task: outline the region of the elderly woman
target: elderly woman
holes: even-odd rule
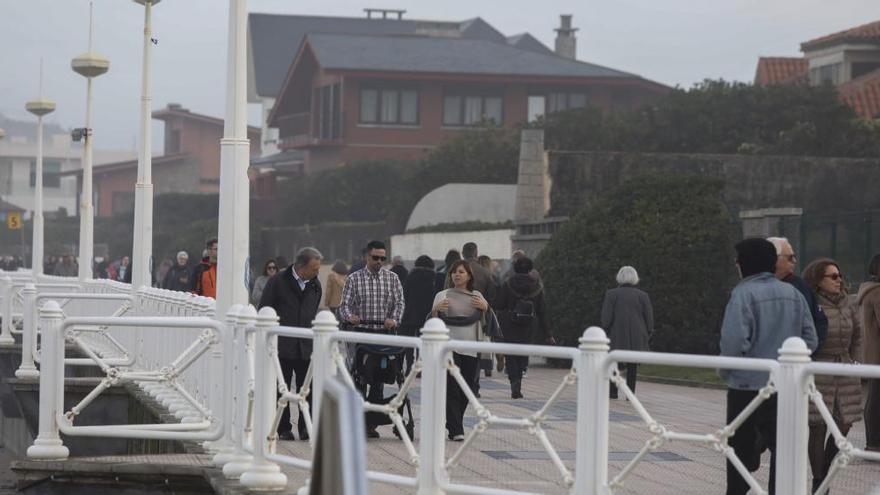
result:
[[[642,351],[649,351],[649,339],[653,331],[653,309],[649,296],[643,291],[637,288],[640,279],[635,269],[630,266],[622,266],[618,272],[616,278],[619,287],[607,291],[604,298],[601,316],[601,323],[608,333],[611,349]],[[636,363],[619,363],[618,367],[622,371],[626,367],[626,382],[629,389],[635,394],[637,367]],[[618,396],[617,387],[612,384],[610,390],[610,397],[615,400]]]
[[[813,361],[840,363],[853,363],[861,360],[862,331],[857,307],[848,296],[843,285],[843,279],[838,264],[830,259],[820,259],[808,264],[803,273],[804,280],[816,293],[817,299],[828,319],[828,331],[826,341],[815,351]],[[816,386],[842,434],[846,436],[853,424],[862,419],[861,396],[861,386],[859,378],[824,375],[816,375],[814,379]],[[827,426],[816,408],[811,403],[809,415],[809,429],[808,452],[813,478],[813,489],[818,488],[825,477],[838,450],[835,439],[830,435],[826,442]]]
[[[440,291],[435,295],[430,316],[441,318],[447,325],[451,339],[458,340],[479,341],[484,340],[484,325],[489,309],[489,304],[480,292],[474,289],[474,277],[467,260],[459,260],[452,263],[448,272],[453,287]],[[464,441],[463,417],[468,404],[468,398],[450,374],[447,379],[446,423],[449,439],[455,441]],[[477,353],[463,352],[453,352],[453,360],[471,390],[475,391],[478,361]]]
[[[880,289],[880,253],[871,259],[868,269],[869,280],[861,284],[858,294],[858,300],[861,311],[861,323],[864,337],[863,344],[863,360],[864,364],[880,365]],[[866,437],[866,450],[880,452],[880,379],[869,379],[867,383],[867,397],[864,410]]]

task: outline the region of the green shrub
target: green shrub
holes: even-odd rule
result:
[[[655,332],[652,339],[652,349],[665,352],[716,353],[720,324],[734,274],[732,245],[730,241],[729,216],[721,201],[722,183],[718,180],[692,176],[643,176],[632,180],[611,191],[571,218],[551,240],[538,257],[537,264],[545,283],[550,321],[560,343],[574,346],[586,327],[600,324],[601,305],[605,291],[616,286],[615,274],[622,265],[635,266],[641,280],[640,287],[650,295],[655,312]]]

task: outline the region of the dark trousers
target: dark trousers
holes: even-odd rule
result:
[[[512,383],[521,382],[523,374],[529,363],[529,356],[510,355],[506,355],[505,360],[505,365],[509,380]]]
[[[459,386],[457,381],[451,375],[447,375],[446,410],[446,427],[449,435],[452,436],[464,433],[463,418],[469,402],[467,397]],[[478,358],[470,356],[461,355],[457,353],[453,353],[453,358],[454,362],[459,368],[462,376],[472,391],[474,390],[477,372],[478,372]]]
[[[764,448],[769,448],[771,452],[770,475],[768,491],[770,495],[775,493],[775,469],[777,397],[775,395],[762,403],[759,407],[737,430],[728,442],[748,470],[754,473],[760,466],[760,459]],[[733,421],[739,414],[757,395],[758,391],[728,389],[727,400],[727,424]],[[749,490],[749,486],[732,464],[728,460],[727,465],[727,495],[745,495]]]
[[[635,394],[638,363],[618,363],[618,369],[621,373],[625,370],[625,376],[627,387]],[[618,399],[618,387],[612,382],[610,385],[610,398],[614,399]]]
[[[866,437],[866,446],[870,448],[880,450],[880,379],[870,379],[868,382],[868,391],[866,400],[864,413]]]
[[[284,377],[285,382],[292,393],[302,389],[310,363],[310,359],[295,359],[279,358],[279,360]],[[289,408],[284,407],[278,428],[278,433],[287,432],[291,431],[290,416]],[[301,410],[298,415],[297,428],[298,432],[301,438],[307,433],[306,425]],[[295,373],[295,388],[291,386],[291,375]],[[311,392],[307,399],[311,410],[312,398]],[[290,402],[289,407],[299,407],[295,402]]]

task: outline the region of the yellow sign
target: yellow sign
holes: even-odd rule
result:
[[[7,214],[7,227],[11,230],[16,230],[22,228],[22,224],[21,213],[17,212],[11,212]]]

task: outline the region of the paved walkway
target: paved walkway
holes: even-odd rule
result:
[[[512,427],[490,427],[471,447],[450,474],[454,482],[499,488],[555,494],[567,493],[559,473],[538,440],[523,429]],[[724,492],[725,468],[724,457],[708,446],[693,443],[671,442],[664,445],[636,467],[617,494],[708,494]],[[724,423],[725,391],[639,382],[637,390],[639,398],[657,421],[676,432],[709,433],[718,430]],[[506,380],[498,374],[481,380],[482,401],[494,414],[509,417],[524,417],[539,409],[568,371],[536,367],[531,367],[524,383],[524,399],[511,401]],[[611,405],[611,424],[609,458],[609,480],[617,475],[641,448],[650,436],[645,425],[626,400],[614,400]],[[567,389],[550,413],[545,429],[551,442],[568,468],[573,469],[575,448],[576,390],[573,386]],[[403,446],[388,426],[379,428],[382,438],[368,441],[368,463],[369,469],[407,475],[415,473]],[[877,490],[880,495],[880,463],[857,461],[835,479],[831,489],[834,494],[865,494]],[[303,457],[310,457],[310,450],[304,441],[281,442],[278,452]],[[293,488],[301,486],[306,477],[303,471],[285,467]],[[860,422],[849,435],[857,446],[864,446],[864,428]],[[766,487],[770,457],[768,452],[763,458],[764,464],[756,476]],[[371,493],[407,493],[392,486],[375,484]],[[461,444],[447,441],[447,455],[452,455]],[[465,424],[474,425],[473,409],[469,409]],[[418,405],[417,389],[411,396]]]

